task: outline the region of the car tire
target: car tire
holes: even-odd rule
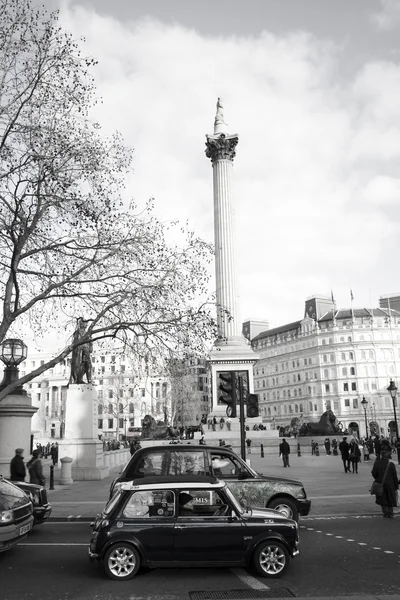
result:
[[[109,578],[120,581],[132,579],[136,574],[140,567],[141,561],[139,553],[134,546],[126,542],[120,542],[113,544],[106,552],[103,561],[103,566],[106,574]]]
[[[288,567],[290,558],[289,553],[284,544],[276,540],[266,540],[257,546],[253,554],[252,563],[258,574],[263,577],[273,578],[277,578],[283,575],[286,571]]]
[[[288,518],[292,519],[298,522],[299,516],[298,509],[293,501],[285,497],[276,497],[268,504],[267,508],[271,508],[276,510],[281,513]]]

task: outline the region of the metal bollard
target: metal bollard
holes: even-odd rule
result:
[[[52,490],[54,490],[54,465],[50,465],[50,485],[49,489]]]
[[[301,457],[301,453],[300,444],[298,441],[297,448],[297,453],[298,457]]]
[[[261,458],[264,458],[264,447],[262,443],[261,444]]]

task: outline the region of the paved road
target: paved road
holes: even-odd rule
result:
[[[299,597],[330,597],[364,595],[400,597],[400,551],[399,538],[400,520],[389,521],[376,516],[361,517],[311,518],[301,526],[301,554],[291,564],[288,572],[282,579],[273,581],[257,577],[243,569],[158,569],[141,573],[131,582],[113,582],[104,576],[101,566],[87,559],[87,545],[90,532],[88,524],[79,522],[51,522],[36,528],[24,543],[10,551],[0,555],[0,569],[1,575],[0,600],[24,600],[28,599],[53,600],[189,600],[194,592],[222,592],[238,590],[231,598],[241,598],[240,591],[252,589],[267,592],[288,590],[285,595]]]

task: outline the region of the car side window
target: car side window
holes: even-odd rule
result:
[[[198,517],[210,517],[226,515],[230,510],[230,506],[227,501],[218,491],[212,490],[203,490],[189,489],[187,490],[181,490],[178,495],[178,517],[185,517],[189,516]]]
[[[143,477],[166,475],[166,453],[162,451],[149,451],[141,456],[137,462],[134,462],[128,470],[126,475],[128,479],[134,479]]]
[[[224,479],[235,478],[243,471],[243,467],[239,461],[235,457],[227,456],[216,452],[211,454],[211,462],[213,469],[213,474],[217,477]]]
[[[175,517],[175,496],[173,492],[164,490],[144,490],[132,493],[127,502],[122,512],[122,517],[127,519],[134,518],[144,518],[148,519],[155,518]]]
[[[205,462],[205,453],[202,451],[187,451],[171,450],[170,454],[170,458],[167,475],[204,475],[208,474]]]

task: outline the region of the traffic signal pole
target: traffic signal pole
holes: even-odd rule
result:
[[[245,426],[245,421],[244,400],[243,379],[240,375],[238,378],[239,382],[239,402],[240,410],[239,414],[240,428],[241,455],[242,459],[246,461],[246,446],[245,439],[246,435]]]

